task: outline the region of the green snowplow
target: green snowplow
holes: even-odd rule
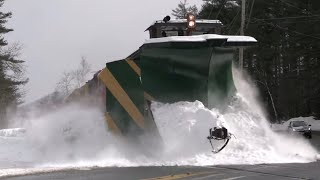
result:
[[[220,35],[222,24],[219,20],[196,20],[195,17],[181,20],[171,20],[167,17],[163,20],[154,22],[148,29],[151,38],[145,42],[138,50],[125,59],[107,63],[105,68],[98,72],[84,87],[77,91],[79,95],[97,97],[102,100],[108,127],[112,132],[121,136],[132,137],[138,137],[147,133],[158,136],[157,128],[150,109],[150,105],[152,101],[156,101],[166,103],[172,103],[180,101],[191,101],[200,100],[207,108],[222,108],[227,104],[229,99],[235,94],[235,88],[232,76],[232,64],[234,57],[234,50],[240,46],[249,46],[257,42],[254,38],[245,36],[232,36]]]

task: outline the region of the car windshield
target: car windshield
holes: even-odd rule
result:
[[[306,126],[306,123],[303,121],[296,121],[292,123],[292,125],[293,127]]]

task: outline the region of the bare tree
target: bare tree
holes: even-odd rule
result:
[[[60,80],[57,84],[57,91],[61,92],[64,95],[69,95],[74,88],[74,77],[71,72],[64,72],[61,79]]]
[[[70,94],[74,89],[79,88],[83,85],[84,85],[85,81],[86,81],[91,70],[91,66],[87,61],[85,57],[81,57],[81,61],[79,66],[77,69],[69,71],[70,72],[65,71],[57,84],[56,90],[66,96]]]
[[[85,82],[91,70],[91,66],[87,61],[85,57],[81,57],[81,60],[79,68],[73,71],[72,73],[76,86],[76,88],[80,88]]]

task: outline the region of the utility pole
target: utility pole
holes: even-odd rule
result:
[[[242,5],[241,18],[241,22],[240,35],[243,36],[244,34],[245,21],[246,9],[245,4],[246,6],[246,0],[242,0]],[[240,47],[239,50],[239,63],[240,69],[242,72],[243,68],[243,59],[244,51],[243,47]]]

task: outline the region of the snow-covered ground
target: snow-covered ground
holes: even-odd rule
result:
[[[0,177],[20,174],[28,174],[38,172],[48,172],[66,169],[76,169],[115,166],[150,166],[195,165],[199,166],[229,164],[291,163],[304,163],[319,160],[319,152],[305,138],[293,137],[277,133],[272,130],[261,108],[255,98],[255,92],[249,84],[239,79],[235,82],[239,92],[227,109],[223,112],[217,109],[207,109],[200,101],[190,102],[179,102],[172,104],[164,104],[157,102],[152,102],[152,109],[159,132],[163,140],[162,148],[151,146],[144,148],[122,141],[106,131],[106,125],[101,111],[92,107],[85,107],[77,105],[71,105],[48,113],[40,117],[27,119],[25,124],[21,124],[20,129],[0,130]],[[215,126],[224,126],[234,135],[227,147],[218,154],[214,154],[208,141],[209,129]],[[159,140],[144,136],[143,142],[156,142]],[[222,146],[221,142],[214,142],[215,147]],[[144,153],[147,149],[149,154]],[[317,122],[314,126],[318,126]]]
[[[320,131],[320,120],[314,119],[316,118],[311,116],[309,117],[298,117],[290,119],[287,121],[286,121],[282,124],[272,124],[272,129],[276,130],[277,131],[286,130],[288,126],[291,121],[295,121],[299,120],[300,121],[304,121],[309,125],[311,125],[311,129],[314,131]]]

